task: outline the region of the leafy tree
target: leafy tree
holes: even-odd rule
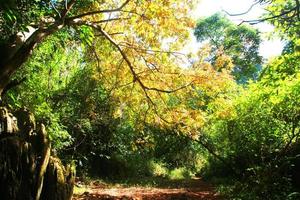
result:
[[[95,37],[104,39],[110,43],[114,52],[119,52],[119,58],[124,60],[132,77],[146,94],[150,90],[154,90],[152,85],[146,85],[141,79],[139,73],[143,71],[150,71],[155,72],[155,67],[149,67],[150,65],[158,67],[158,63],[151,63],[150,58],[156,57],[161,54],[162,40],[165,38],[173,38],[175,42],[171,44],[165,49],[167,54],[175,51],[188,35],[187,28],[193,25],[187,13],[188,9],[192,7],[191,1],[135,1],[127,0],[122,2],[118,2],[109,0],[105,1],[78,1],[74,0],[66,1],[47,1],[39,0],[26,5],[27,1],[13,1],[12,5],[6,3],[1,1],[1,7],[5,8],[1,14],[1,37],[1,53],[3,53],[5,59],[1,59],[0,78],[0,94],[7,85],[8,85],[12,75],[30,56],[36,45],[40,43],[46,38],[57,32],[63,31],[67,31],[71,34],[71,38],[76,38],[77,33],[79,34],[78,38],[85,41],[89,46]],[[19,16],[27,16],[27,10],[35,13],[31,15],[29,12],[28,17],[23,18]],[[159,90],[167,90],[171,88],[162,88]],[[176,22],[181,21],[180,25]]]
[[[288,30],[284,30],[288,27],[279,24],[277,20],[286,20],[280,16],[274,15],[272,19],[277,31],[281,37],[289,41],[291,45],[286,47],[282,55],[269,61],[264,67],[258,81],[250,84],[228,98],[224,102],[218,103],[212,102],[209,108],[212,114],[209,118],[205,131],[216,153],[223,158],[226,162],[221,163],[213,158],[209,158],[209,169],[207,172],[224,176],[231,174],[238,178],[243,177],[242,181],[236,180],[229,193],[229,198],[252,199],[296,199],[300,197],[298,192],[299,185],[298,180],[300,176],[296,173],[296,169],[299,165],[298,155],[299,153],[299,120],[298,112],[299,90],[299,52],[297,52],[297,34],[298,26],[293,26]],[[272,1],[269,7],[278,5],[279,1]],[[284,6],[287,1],[280,1],[280,5]],[[277,7],[272,9],[284,10],[285,8]],[[234,174],[232,171],[229,167],[233,168]],[[273,190],[269,188],[278,188]]]
[[[262,18],[257,20],[257,22],[263,21],[267,21],[270,22],[278,28],[281,29],[282,33],[287,36],[297,36],[297,34],[299,38],[299,28],[300,22],[299,18],[300,14],[300,5],[298,0],[288,0],[284,1],[280,0],[273,0],[271,1],[261,0],[258,2],[264,3],[268,3],[270,4],[266,7],[267,12]]]
[[[262,63],[262,59],[258,52],[260,42],[261,42],[258,30],[248,26],[244,25],[237,26],[229,20],[223,14],[217,13],[209,17],[198,20],[194,33],[196,37],[199,42],[208,42],[211,47],[210,57],[210,61],[212,64],[216,64],[219,57],[225,54],[225,55],[229,56],[232,61],[234,68],[232,74],[236,77],[237,82],[241,83],[245,83],[249,80],[257,78],[257,74]],[[226,62],[224,67],[230,63]]]
[[[220,104],[212,104],[211,108],[213,112],[205,130],[214,144],[215,151],[225,159],[234,168],[235,176],[244,178],[244,180],[234,182],[236,190],[233,191],[232,197],[246,199],[283,199],[293,192],[298,191],[294,187],[299,177],[296,175],[295,171],[298,166],[299,140],[300,133],[299,108],[298,102],[300,97],[299,88],[299,74],[297,71],[294,75],[285,76],[285,80],[279,79],[271,79],[266,74],[265,79],[259,82],[250,84],[248,89],[240,92],[236,97],[231,100],[227,100],[226,105]],[[210,160],[211,173],[215,175],[219,174],[223,176],[229,175],[228,171],[224,164]],[[276,68],[279,62],[274,62],[272,68]],[[275,71],[270,71],[273,75],[274,76]],[[228,174],[221,173],[226,171]]]
[[[298,71],[300,66],[299,59],[300,58],[298,53],[292,53],[288,54],[283,54],[283,55],[273,59],[269,64],[265,66],[260,76],[261,82],[262,82],[266,85],[277,85],[280,80],[284,80],[291,77],[295,77]]]
[[[230,179],[234,179],[233,186],[227,192],[229,199],[299,199],[299,173],[296,172],[299,167],[299,131],[300,127],[299,118],[299,106],[297,102],[299,101],[299,53],[298,48],[299,40],[298,38],[299,28],[297,16],[299,12],[299,6],[298,1],[275,1],[256,1],[256,3],[269,3],[266,10],[270,11],[260,19],[252,21],[245,21],[251,23],[258,23],[262,21],[270,21],[275,27],[276,33],[289,43],[288,44],[281,55],[269,61],[264,67],[257,82],[251,83],[246,87],[230,93],[224,101],[218,101],[211,102],[208,107],[211,113],[203,130],[206,134],[207,140],[216,154],[222,158],[223,162],[217,161],[215,156],[209,156],[206,171],[208,175],[228,177],[231,173]]]
[[[139,77],[147,86],[154,85],[145,92],[133,77],[128,65],[115,49],[111,42],[102,37],[96,37],[88,26],[82,26],[78,34],[75,30],[65,29],[55,33],[38,46],[25,64],[14,76],[15,80],[21,80],[26,74],[27,78],[20,86],[8,91],[5,99],[13,106],[27,106],[38,116],[38,120],[46,124],[54,145],[60,154],[77,160],[81,167],[97,169],[101,163],[120,165],[119,161],[135,159],[145,155],[150,159],[154,157],[154,151],[164,150],[167,156],[157,155],[158,159],[176,167],[183,166],[184,160],[192,166],[196,153],[190,151],[196,151],[189,137],[179,137],[174,133],[168,137],[175,144],[184,143],[187,148],[182,149],[187,153],[185,154],[181,151],[170,151],[164,147],[164,141],[160,141],[161,135],[173,129],[179,134],[184,134],[196,138],[199,134],[199,129],[205,122],[206,104],[215,100],[221,101],[226,98],[224,94],[232,88],[234,84],[228,70],[216,71],[210,64],[199,61],[189,68],[179,68],[177,57],[171,52],[167,53],[161,50],[151,50],[143,54],[139,49],[126,49],[126,54],[132,56],[138,52],[142,59],[134,58],[135,70],[146,64],[148,70],[139,72]],[[144,146],[144,150],[134,150],[134,146],[140,146],[139,140],[143,137],[153,139],[155,148]],[[190,156],[185,159],[180,158],[182,154]],[[156,132],[146,127],[155,127]],[[172,156],[176,157],[176,161],[172,161]],[[111,162],[115,159],[119,162]]]
[[[6,96],[3,100],[10,106],[16,109],[23,107],[27,107],[30,111],[34,113],[37,120],[45,125],[52,141],[53,146],[57,151],[73,142],[72,141],[71,137],[67,131],[65,126],[60,122],[61,118],[60,113],[54,110],[57,103],[58,91],[61,90],[67,86],[71,79],[79,70],[82,63],[80,61],[81,56],[76,45],[65,50],[65,44],[60,42],[62,37],[66,37],[65,33],[59,33],[50,38],[37,48],[32,57],[28,61],[25,66],[14,74],[14,80],[23,80],[19,83],[21,87],[15,87],[9,91],[8,91]]]
[[[300,47],[299,32],[300,34],[299,18],[297,17],[299,14],[299,5],[298,1],[289,0],[291,1],[274,1],[266,7],[269,12],[263,16],[275,27],[276,33],[282,40],[286,42],[286,44],[282,51],[282,55],[270,61],[268,65],[265,66],[261,74],[262,80],[265,84],[277,84],[279,80],[285,80],[285,79],[295,75],[299,69],[299,51]]]

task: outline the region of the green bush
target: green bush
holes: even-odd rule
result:
[[[236,182],[229,196],[233,199],[283,199],[294,198],[296,190],[293,182],[300,177],[294,174],[293,169],[297,161],[297,156],[300,152],[296,150],[299,145],[300,129],[300,73],[281,80],[276,80],[276,84],[265,85],[264,81],[250,84],[248,88],[244,90],[234,99],[231,110],[226,117],[222,116],[218,116],[218,112],[214,112],[210,119],[210,125],[206,130],[215,145],[216,151],[228,164],[218,161],[213,157],[210,158],[206,169],[206,174],[236,177]],[[228,166],[232,167],[232,171],[228,170]]]

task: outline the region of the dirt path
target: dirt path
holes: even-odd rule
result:
[[[220,196],[215,192],[213,187],[200,179],[193,179],[188,181],[180,182],[179,181],[177,185],[173,183],[172,186],[167,188],[163,187],[157,187],[153,188],[147,187],[122,187],[106,188],[102,185],[89,186],[89,192],[86,192],[81,195],[75,195],[73,200],[221,200]]]

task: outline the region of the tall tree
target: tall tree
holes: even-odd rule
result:
[[[226,16],[220,13],[217,13],[209,17],[203,18],[198,20],[194,33],[196,37],[199,42],[208,42],[211,47],[211,56],[210,61],[214,64],[216,64],[217,58],[224,54],[230,57],[234,66],[232,74],[234,75],[237,81],[243,83],[250,79],[255,79],[260,65],[262,64],[262,59],[258,51],[260,42],[261,42],[258,30],[248,26],[244,25],[236,25],[228,19],[227,20]]]

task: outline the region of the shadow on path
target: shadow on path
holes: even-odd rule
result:
[[[174,181],[171,183],[169,188],[163,187],[124,187],[106,188],[100,185],[99,186],[95,185],[89,187],[89,192],[86,192],[81,195],[75,195],[73,200],[221,200],[220,196],[215,192],[213,187],[209,184],[200,179],[193,179],[186,181]]]

